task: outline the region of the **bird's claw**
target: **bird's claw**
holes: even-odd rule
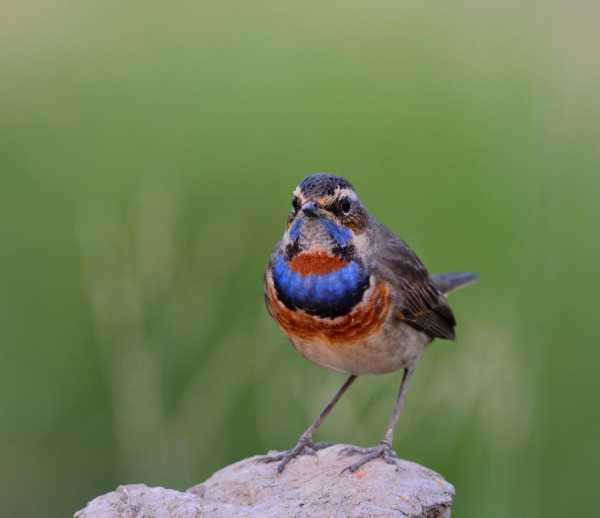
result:
[[[365,464],[375,459],[380,458],[389,464],[394,466],[398,472],[399,468],[399,460],[396,453],[387,442],[383,442],[376,446],[369,448],[363,448],[351,446],[340,450],[339,454],[348,456],[357,455],[362,455],[362,458],[344,469],[341,473],[348,471],[354,473],[360,469]]]
[[[318,451],[331,446],[331,444],[323,442],[315,443],[309,440],[300,439],[294,448],[287,451],[271,455],[267,455],[257,459],[257,462],[265,463],[278,462],[277,470],[278,474],[283,473],[288,463],[299,456],[304,455],[316,456]]]

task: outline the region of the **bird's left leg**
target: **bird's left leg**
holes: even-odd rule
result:
[[[344,469],[343,471],[355,472],[362,466],[372,460],[378,458],[382,458],[386,463],[394,465],[398,470],[398,456],[392,448],[394,430],[399,418],[405,398],[407,389],[414,370],[414,365],[409,367],[405,368],[400,386],[393,411],[389,419],[384,437],[377,447],[368,448],[348,447],[340,451],[340,454],[353,455],[358,454],[363,455],[361,459]]]

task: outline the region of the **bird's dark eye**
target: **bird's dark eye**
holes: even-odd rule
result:
[[[294,211],[297,212],[299,211],[300,207],[300,202],[299,198],[295,196],[292,201],[292,206]]]
[[[340,205],[339,205],[342,212],[346,214],[350,212],[352,205],[350,198],[346,197],[345,197],[340,200]]]

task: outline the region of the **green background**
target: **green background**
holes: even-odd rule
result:
[[[411,244],[431,270],[479,270],[482,282],[450,297],[459,322],[457,342],[436,342],[420,361],[395,442],[401,456],[436,469],[457,487],[455,517],[592,516],[596,511],[600,460],[598,281],[599,243],[600,87],[598,5],[593,3],[503,2],[131,2],[7,1],[0,22],[0,515],[13,517],[68,516],[94,496],[134,481],[185,489],[219,468],[246,456],[291,446],[343,379],[304,362],[269,319],[263,306],[262,273],[272,246],[282,233],[294,185],[309,172],[327,170],[349,177],[370,210]],[[379,440],[395,396],[400,374],[360,378],[321,430],[319,439],[370,445]]]

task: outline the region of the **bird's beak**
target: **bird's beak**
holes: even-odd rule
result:
[[[306,202],[302,207],[302,210],[303,214],[309,217],[317,217],[319,214],[319,209],[317,205],[314,201],[308,201],[310,202]]]

